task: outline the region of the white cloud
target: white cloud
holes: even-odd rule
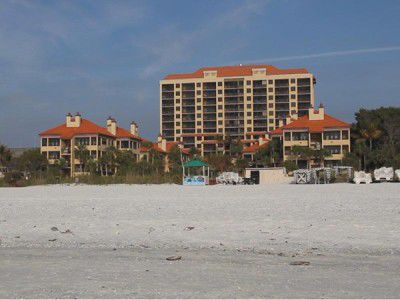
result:
[[[266,58],[248,61],[245,61],[245,63],[266,63],[280,61],[294,60],[305,59],[318,58],[329,57],[344,56],[360,54],[376,53],[385,52],[396,51],[400,51],[400,46],[393,46],[389,47],[383,47],[369,48],[349,50],[327,52],[310,54],[300,55],[288,56],[278,57]],[[238,63],[244,63],[242,62],[233,62],[233,64]]]

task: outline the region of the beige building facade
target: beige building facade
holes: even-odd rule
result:
[[[106,120],[106,127],[102,127],[86,119],[83,119],[79,113],[74,116],[67,114],[65,123],[40,133],[41,140],[40,151],[48,160],[49,164],[59,163],[62,158],[65,163],[65,170],[73,177],[83,173],[83,168],[82,163],[77,156],[77,151],[80,146],[84,146],[85,150],[89,152],[91,158],[97,160],[102,157],[109,146],[124,151],[131,151],[135,159],[139,160],[140,148],[142,140],[138,135],[138,128],[136,123],[132,121],[130,131],[124,129],[118,126],[116,120],[110,117]]]
[[[293,118],[286,120],[287,124],[280,127],[270,133],[270,138],[278,137],[282,140],[283,158],[284,161],[291,160],[297,160],[300,166],[304,168],[319,164],[312,158],[307,161],[304,157],[299,156],[293,151],[294,147],[304,147],[316,150],[321,149],[326,149],[331,155],[324,158],[324,165],[331,166],[340,165],[346,153],[350,152],[350,124],[346,123],[331,116],[325,113],[325,108],[321,106],[316,110],[310,107],[308,115],[297,118],[296,114]]]
[[[185,148],[196,147],[203,155],[225,150],[221,141],[229,137],[235,139],[256,139],[260,136],[279,127],[281,120],[296,113],[298,116],[307,115],[309,107],[314,107],[314,89],[315,77],[305,69],[281,69],[268,65],[239,66],[213,67],[202,68],[192,73],[186,74],[170,74],[160,81],[160,133],[169,141],[178,141],[183,143]]]

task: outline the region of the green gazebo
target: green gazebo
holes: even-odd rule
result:
[[[183,166],[183,185],[208,185],[209,181],[210,170],[209,169],[209,165],[203,161],[197,158],[191,160],[184,163]]]

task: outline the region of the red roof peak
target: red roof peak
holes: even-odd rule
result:
[[[266,74],[269,75],[295,74],[309,74],[308,70],[304,68],[284,69],[280,69],[274,66],[266,64],[251,64],[247,65],[222,66],[212,67],[204,67],[199,69],[192,73],[170,74],[165,76],[164,79],[174,79],[197,78],[204,78],[204,72],[211,71],[217,71],[217,77],[224,77],[247,76],[253,76],[253,69],[266,69]]]

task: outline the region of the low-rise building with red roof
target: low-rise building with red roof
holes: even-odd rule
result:
[[[138,127],[136,123],[132,121],[130,131],[118,126],[116,120],[110,117],[107,120],[106,127],[100,126],[89,120],[85,119],[78,113],[74,117],[68,112],[65,123],[44,131],[39,134],[41,138],[41,153],[46,156],[50,164],[58,163],[62,158],[65,162],[65,169],[72,177],[80,174],[85,171],[85,162],[78,158],[80,149],[86,149],[91,159],[97,160],[101,158],[109,147],[114,147],[119,150],[124,151],[131,151],[134,159],[138,161],[140,152],[140,147],[142,139],[138,134]]]
[[[286,124],[268,133],[271,138],[278,138],[282,141],[283,147],[283,160],[297,160],[299,167],[306,167],[318,163],[311,157],[302,157],[293,151],[294,147],[307,147],[315,150],[322,149],[327,149],[330,155],[324,158],[325,165],[338,165],[341,161],[346,153],[350,151],[350,124],[337,119],[325,113],[325,109],[322,105],[316,110],[310,107],[308,115],[303,116],[296,118],[286,118]]]

